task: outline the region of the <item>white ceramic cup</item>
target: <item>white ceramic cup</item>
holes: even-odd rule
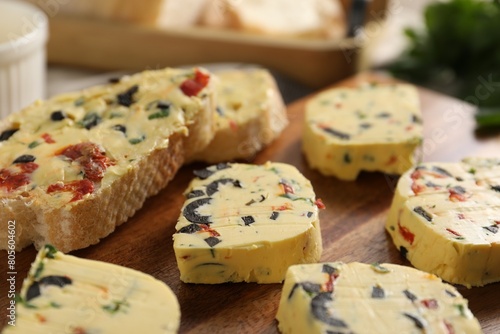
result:
[[[15,0],[0,0],[0,119],[4,118],[9,114],[25,107],[36,100],[45,97],[46,82],[46,59],[45,48],[48,37],[48,19],[44,12],[34,6],[27,3]]]

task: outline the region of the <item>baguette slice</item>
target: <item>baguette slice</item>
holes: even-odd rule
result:
[[[122,266],[79,258],[61,253],[51,246],[47,245],[40,250],[23,285],[14,310],[14,326],[8,324],[1,333],[27,333],[32,334],[47,333],[141,333],[160,334],[177,333],[180,322],[180,308],[176,296],[166,284],[148,275]]]
[[[234,160],[247,160],[252,158],[257,152],[277,138],[288,124],[286,109],[279,90],[273,77],[267,70],[261,69],[253,70],[231,70],[217,73],[218,81],[216,86],[218,107],[215,116],[216,133],[214,138],[206,149],[195,155],[194,160],[204,161],[210,163],[215,163]]]
[[[17,251],[32,243],[38,248],[49,242],[62,251],[67,252],[97,243],[141,208],[146,198],[155,194],[167,185],[185,159],[207,145],[213,136],[212,122],[214,110],[212,80],[211,75],[201,69],[182,70],[178,69],[166,69],[157,71],[149,71],[123,78],[117,83],[59,96],[45,102],[39,101],[20,112],[11,115],[0,124],[0,221],[4,224],[14,220],[16,225],[14,237],[4,227],[0,231],[0,249],[7,249],[9,238],[14,239]]]

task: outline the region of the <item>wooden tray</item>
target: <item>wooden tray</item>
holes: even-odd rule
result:
[[[167,283],[178,297],[182,313],[180,333],[278,333],[275,318],[282,284],[259,285],[255,284],[244,284],[198,285],[181,283],[173,251],[172,233],[184,199],[182,193],[192,177],[192,170],[202,165],[183,167],[171,184],[157,195],[149,199],[141,210],[114,233],[96,245],[73,253],[77,256],[119,264],[150,274]],[[343,182],[333,178],[327,178],[308,168],[301,153],[301,135],[304,105],[307,98],[289,106],[290,125],[279,139],[256,157],[255,162],[278,161],[293,164],[312,182],[318,197],[322,198],[327,208],[320,213],[324,250],[321,261],[360,261],[370,263],[377,261],[409,265],[401,256],[384,230],[384,224],[391,201],[396,180],[379,173],[363,173],[356,182]],[[500,135],[478,138],[474,136],[473,108],[458,101],[420,88],[420,93],[425,124],[425,136],[428,147],[424,153],[424,160],[456,161],[468,155],[491,155],[500,152]],[[496,283],[480,288],[467,289],[458,285],[459,290],[469,301],[472,312],[478,317],[485,333],[498,333],[500,329],[500,284]],[[16,261],[18,290],[37,252],[31,247],[17,254]],[[377,82],[386,82],[392,80],[378,74],[365,74],[337,84],[341,86],[352,86],[366,80]],[[0,307],[4,313],[7,306],[7,285],[5,278],[0,281]],[[0,255],[1,268],[6,268],[7,256],[3,250]],[[6,318],[2,316],[3,324]]]

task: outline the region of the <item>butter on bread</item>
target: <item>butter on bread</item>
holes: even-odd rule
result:
[[[210,0],[208,5],[201,19],[201,23],[207,26],[223,28],[231,28],[237,30],[265,35],[278,36],[328,38],[341,38],[345,36],[345,19],[341,2],[337,0],[296,0],[292,2],[285,0],[246,0],[242,1],[228,0]]]
[[[205,149],[194,156],[194,160],[216,163],[234,160],[250,159],[259,151],[279,136],[288,123],[285,106],[280,92],[272,75],[266,69],[253,69],[251,70],[230,70],[217,73],[216,91],[217,95],[217,112],[214,116],[215,120],[216,133],[212,141]]]
[[[116,83],[58,96],[46,101],[39,101],[19,112],[12,114],[0,123],[0,222],[15,221],[15,249],[20,250],[33,242],[38,249],[49,242],[62,251],[67,252],[97,243],[141,208],[146,198],[155,194],[165,187],[185,160],[205,147],[213,137],[214,94],[212,75],[202,69],[162,69],[124,77]],[[7,249],[9,237],[7,227],[0,230],[0,249]]]

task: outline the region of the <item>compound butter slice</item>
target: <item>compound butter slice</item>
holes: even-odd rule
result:
[[[346,263],[334,262],[291,266],[287,273],[276,318],[279,322],[278,327],[283,334],[300,333],[355,333],[359,334],[414,333],[465,333],[469,334],[481,333],[480,325],[468,308],[468,303],[453,286],[444,283],[436,276],[408,267],[390,264],[372,265],[360,263]]]
[[[194,173],[199,177],[192,181],[186,192],[187,199],[182,209],[182,213],[176,226],[177,233],[174,234],[174,249],[182,281],[189,283],[206,283],[241,282],[275,283],[283,280],[288,267],[293,264],[317,262],[320,258],[322,247],[317,202],[310,182],[301,175],[295,167],[279,163],[267,163],[263,165],[235,164],[219,164]]]
[[[409,85],[397,84],[399,85],[364,85],[357,88],[337,88],[328,90],[311,99],[306,106],[306,120],[303,137],[303,150],[309,165],[325,175],[332,175],[344,180],[355,180],[360,171],[379,171],[391,174],[401,174],[413,165],[415,149],[422,143],[422,125],[418,94],[415,88]]]
[[[176,297],[167,285],[146,274],[127,268],[111,264],[83,259],[63,254],[51,246],[45,246],[39,252],[24,283],[16,305],[16,317],[15,326],[5,326],[3,333],[72,333],[76,334],[89,333],[177,333],[180,321],[180,308]]]
[[[450,282],[470,286],[481,286],[488,283],[500,281],[500,236],[498,232],[500,225],[500,160],[473,158],[460,163],[426,163],[418,166],[404,174],[399,181],[386,224],[386,228],[396,246],[416,268],[433,273]]]

